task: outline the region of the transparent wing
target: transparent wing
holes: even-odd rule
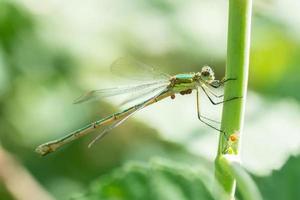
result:
[[[95,138],[89,143],[88,148],[92,147],[95,142],[101,139],[110,131],[123,123],[133,115],[144,107],[145,106],[141,107],[140,107],[136,110],[121,120],[117,121],[111,125],[107,127]]]
[[[128,119],[139,111],[143,109],[146,105],[148,101],[154,99],[158,97],[165,91],[166,91],[166,88],[162,88],[164,89],[161,89],[153,96],[143,103],[136,107],[135,111],[134,111],[124,118],[120,120],[117,121],[111,125],[110,125],[103,130],[96,138],[92,140],[90,144],[88,146],[89,148],[97,141],[103,138],[108,132],[117,127],[123,123]]]
[[[158,92],[159,91],[163,90],[161,89],[166,89],[167,86],[163,85],[162,86],[154,87],[154,88],[152,87],[144,90],[137,93],[133,93],[133,94],[122,101],[120,105],[121,106],[135,103],[135,102],[140,100],[145,99]]]
[[[148,81],[151,80],[162,80],[169,79],[171,76],[165,73],[161,72],[157,69],[155,69],[152,67],[129,57],[122,57],[113,62],[111,66],[111,72],[122,77],[129,78],[132,80]]]
[[[130,93],[135,93],[140,92],[142,91],[160,87],[166,87],[169,83],[169,81],[167,80],[161,80],[159,81],[151,82],[138,85],[128,86],[121,87],[111,88],[96,90],[92,90],[81,96],[74,101],[74,104],[76,104],[94,100],[98,100],[102,98],[110,97],[123,94]]]

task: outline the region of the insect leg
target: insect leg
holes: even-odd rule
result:
[[[215,97],[217,98],[221,98],[225,95],[224,94],[220,95],[217,94],[204,84],[203,87],[205,87],[207,91]]]
[[[197,116],[200,121],[206,125],[214,129],[215,130],[216,130],[224,134],[225,134],[225,132],[217,128],[205,121],[202,119],[204,119],[206,118],[202,116],[200,112],[199,96],[199,89],[197,89],[196,94],[197,111]]]
[[[232,80],[238,80],[235,78],[226,78],[228,79],[223,78],[221,81],[217,80],[214,80],[211,84],[210,82],[210,86],[214,87],[215,88],[219,88],[219,87],[224,85],[224,83],[225,83]]]
[[[201,87],[200,85],[201,88],[204,92],[212,104],[215,105],[221,104],[225,102],[231,101],[236,99],[243,98],[241,97],[233,97],[229,99],[218,102],[213,101],[212,99],[202,85]]]

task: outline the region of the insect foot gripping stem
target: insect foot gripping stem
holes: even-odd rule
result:
[[[225,83],[232,80],[237,80],[237,78],[224,78],[226,77],[222,78],[221,82],[224,84]]]
[[[215,88],[219,88],[219,87],[224,85],[226,82],[234,80],[237,80],[237,78],[224,78],[226,77],[222,78],[221,80],[215,80],[210,83],[211,86]]]
[[[244,96],[236,96],[238,97],[234,97],[221,101],[223,103],[235,100],[240,99],[244,98],[242,97]]]

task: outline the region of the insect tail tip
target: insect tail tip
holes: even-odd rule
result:
[[[92,143],[91,141],[88,145],[88,148],[91,148],[93,146],[94,142],[93,140]]]
[[[45,145],[43,144],[39,146],[35,149],[35,152],[42,156],[45,156],[53,151],[48,145]]]

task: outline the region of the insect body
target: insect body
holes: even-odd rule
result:
[[[130,62],[128,60],[120,59],[112,64],[112,70],[118,69],[117,71],[125,65],[128,65],[132,67],[138,67],[132,72],[140,72],[142,68],[147,72],[146,74],[152,78],[155,76],[159,78],[154,81],[148,81],[145,83],[138,85],[123,87],[95,90],[90,91],[77,99],[74,103],[80,103],[100,98],[109,97],[134,91],[137,95],[127,101],[128,102],[141,98],[146,95],[152,94],[151,96],[137,104],[117,113],[111,115],[107,117],[91,123],[82,128],[75,131],[67,135],[60,139],[48,142],[37,147],[36,152],[42,155],[46,155],[56,150],[62,146],[89,133],[98,128],[105,127],[101,134],[96,137],[90,144],[91,145],[96,141],[104,136],[112,129],[118,126],[127,120],[131,116],[140,110],[167,97],[174,99],[176,94],[184,95],[191,94],[194,89],[196,91],[197,103],[197,115],[199,120],[217,131],[223,132],[212,125],[207,121],[214,122],[216,121],[206,118],[200,114],[199,103],[199,89],[203,90],[211,102],[215,105],[238,98],[234,97],[224,101],[216,102],[210,97],[212,95],[218,98],[223,97],[215,94],[210,87],[218,88],[230,79],[220,81],[215,79],[213,70],[208,66],[203,66],[200,72],[194,73],[179,74],[172,76],[162,73],[158,73],[151,68],[143,64],[136,61]],[[137,74],[135,77],[140,78],[141,75]]]

